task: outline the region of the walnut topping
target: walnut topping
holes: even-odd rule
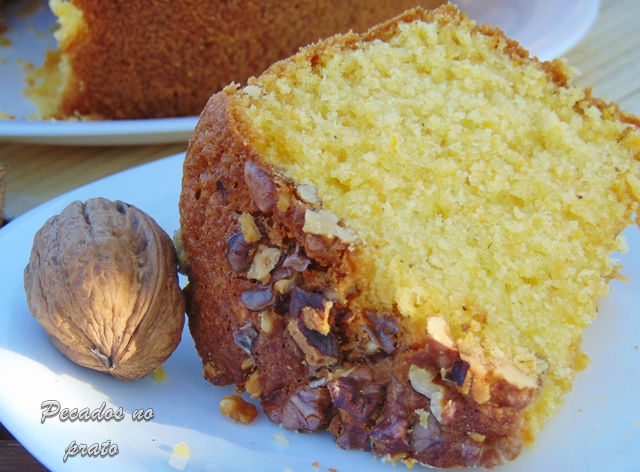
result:
[[[287,212],[291,204],[291,196],[287,193],[280,193],[278,197],[277,206],[278,210],[283,213]]]
[[[294,251],[283,259],[282,254],[275,268],[271,272],[270,283],[274,284],[274,290],[278,293],[283,295],[289,293],[295,284],[296,278],[296,273],[305,271],[310,263],[310,259],[300,252],[302,250],[296,244]]]
[[[273,284],[274,291],[278,294],[283,295],[290,293],[292,289],[295,284],[295,276],[284,279],[279,280]]]
[[[259,398],[262,390],[259,378],[259,375],[258,371],[254,371],[248,378],[245,384],[245,388],[246,392],[250,394],[252,399]]]
[[[385,315],[380,316],[366,311],[363,315],[366,321],[364,329],[377,347],[383,349],[387,354],[391,354],[395,349],[394,339],[393,336],[397,333],[398,329],[397,323],[393,317]]]
[[[241,369],[246,372],[252,370],[255,365],[254,360],[250,357],[243,359],[241,366]]]
[[[218,368],[212,363],[208,362],[203,365],[203,377],[206,378],[214,378],[218,376],[226,373],[225,371]]]
[[[441,344],[446,347],[450,349],[456,349],[456,345],[451,336],[448,324],[444,318],[440,317],[431,317],[428,321],[427,327],[428,335]]]
[[[444,387],[433,382],[437,375],[436,372],[421,368],[415,365],[411,365],[409,371],[409,378],[412,388],[417,392],[425,396],[431,400],[430,408],[431,412],[438,421],[442,422],[443,411],[446,405],[444,397],[445,391]]]
[[[513,365],[505,361],[493,370],[493,376],[495,377],[504,379],[509,383],[519,388],[531,388],[536,389],[538,386],[537,380],[525,375],[521,372]]]
[[[307,328],[301,320],[294,319],[290,319],[287,327],[290,334],[296,343],[301,349],[305,355],[305,359],[310,365],[315,366],[333,365],[337,362],[339,351],[338,346],[334,338],[329,335],[323,335],[314,330]]]
[[[244,179],[252,198],[252,201],[261,212],[267,214],[271,213],[277,204],[276,197],[276,186],[272,179],[257,165],[251,161],[247,160],[244,167]]]
[[[232,395],[234,394],[225,396],[220,402],[219,405],[220,412],[224,415],[232,419],[237,423],[239,422],[246,425],[252,422],[257,416],[257,408],[251,403],[247,402],[238,395]]]
[[[228,248],[225,256],[231,267],[235,272],[239,273],[246,272],[251,266],[256,246],[247,242],[242,234],[238,233],[231,237],[228,242]]]
[[[244,351],[250,356],[252,356],[251,350],[253,342],[258,338],[258,334],[255,330],[250,322],[235,330],[233,334],[234,343],[240,348]]]
[[[486,437],[487,436],[474,432],[470,432],[466,434],[474,441],[478,443],[481,443],[485,441]]]
[[[465,384],[468,378],[469,369],[470,365],[466,361],[459,359],[454,361],[452,368],[444,373],[443,378],[454,383],[458,388],[462,388]]]
[[[384,401],[383,390],[373,381],[368,371],[361,371],[352,376],[347,376],[341,377],[331,380],[328,384],[328,388],[334,405],[338,408],[359,419],[368,419]]]
[[[289,308],[289,314],[294,318],[300,318],[308,329],[314,330],[324,335],[328,334],[330,329],[328,320],[331,309],[334,303],[333,301],[321,294],[305,291],[296,287],[292,287],[292,296]]]
[[[470,393],[472,398],[479,404],[485,403],[490,399],[491,395],[490,391],[490,387],[488,383],[484,377],[478,376],[474,376],[472,382],[470,389]]]
[[[327,389],[323,388],[313,388],[307,386],[286,393],[282,390],[277,390],[268,398],[263,400],[262,404],[265,412],[271,421],[282,425],[286,430],[307,431],[314,431],[326,426],[328,422],[327,411],[331,401]]]
[[[301,184],[296,187],[296,190],[299,198],[304,202],[312,205],[316,205],[321,203],[321,201],[318,197],[317,193],[317,189],[315,186],[308,184]]]
[[[328,322],[328,314],[333,302],[329,300],[325,309],[326,310],[321,311],[313,307],[306,306],[301,309],[300,318],[308,329],[314,330],[324,335],[328,334],[330,330],[330,326]]]
[[[281,252],[279,248],[272,248],[264,245],[260,245],[257,250],[256,254],[254,255],[252,263],[247,275],[248,278],[258,280],[264,283],[268,282],[271,270],[275,268],[280,258]]]
[[[345,377],[351,374],[357,368],[356,366],[346,369],[342,367],[339,367],[329,373],[328,378],[330,380],[339,379],[337,378]]]
[[[440,424],[443,422],[443,413],[447,405],[447,403],[444,397],[444,393],[442,391],[438,391],[433,393],[431,398],[430,411]]]
[[[261,235],[260,231],[257,226],[253,217],[248,213],[244,212],[239,216],[238,220],[241,226],[241,232],[247,244],[255,243],[261,239]]]
[[[282,266],[286,268],[290,268],[298,272],[302,272],[307,269],[307,268],[311,262],[310,259],[300,252],[301,251],[300,246],[296,245],[294,250],[291,254],[287,256],[283,262]]]
[[[255,311],[262,311],[272,306],[275,302],[275,295],[271,286],[267,285],[257,285],[243,292],[241,296],[241,302],[248,310]]]
[[[425,410],[422,408],[415,410],[415,413],[418,415],[419,419],[419,425],[425,428],[428,426],[428,421],[430,414],[430,412]]]
[[[260,312],[260,330],[266,334],[270,334],[273,329],[273,316],[274,316],[270,310]]]
[[[506,382],[514,388],[526,390],[528,389],[535,390],[539,387],[537,379],[525,375],[509,362],[503,361],[493,368],[487,366],[483,361],[478,358],[477,354],[472,354],[461,352],[460,356],[463,361],[469,364],[468,370],[463,388],[458,390],[462,393],[468,393],[478,404],[482,404],[490,400],[492,395],[491,390],[493,384],[501,381]]]
[[[421,368],[415,365],[411,365],[409,371],[409,378],[411,385],[414,390],[430,399],[432,399],[433,394],[444,390],[444,387],[433,382],[436,377],[436,372]]]
[[[338,217],[328,210],[323,209],[316,211],[308,209],[305,212],[305,222],[303,228],[304,233],[324,236],[330,239],[336,237],[345,243],[354,243],[357,239],[357,235],[353,230],[340,226]]]

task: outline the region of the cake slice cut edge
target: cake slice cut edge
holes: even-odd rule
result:
[[[164,118],[198,115],[212,93],[219,91],[232,80],[244,83],[248,77],[258,74],[274,62],[292,54],[301,46],[322,37],[351,30],[364,31],[373,25],[414,5],[431,8],[444,4],[444,0],[398,0],[392,3],[381,0],[359,0],[352,2],[328,0],[301,5],[294,1],[242,0],[234,3],[177,1],[170,5],[129,2],[119,5],[93,0],[49,0],[48,4],[58,23],[54,33],[58,48],[46,51],[44,64],[26,73],[24,94],[36,105],[37,113],[29,118],[82,121]]]
[[[243,88],[233,85],[213,96],[203,113],[186,157],[180,206],[182,237],[190,261],[189,324],[208,379],[216,384],[234,384],[260,400],[267,417],[289,429],[312,431],[329,428],[340,447],[368,449],[396,460],[414,461],[438,467],[495,466],[515,458],[560,406],[576,373],[589,363],[580,346],[582,333],[596,315],[598,299],[606,296],[609,280],[622,277],[611,253],[627,250],[621,232],[634,221],[640,195],[640,121],[570,83],[573,70],[560,60],[542,64],[497,30],[470,22],[451,5],[432,12],[411,11],[362,35],[342,35],[320,42],[277,64]]]

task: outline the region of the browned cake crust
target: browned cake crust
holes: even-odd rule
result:
[[[68,57],[74,77],[64,96],[62,112],[67,116],[84,115],[111,119],[167,117],[198,115],[211,95],[232,81],[243,82],[250,76],[259,74],[274,62],[292,54],[301,46],[339,32],[361,31],[419,4],[427,8],[443,3],[435,0],[357,1],[326,0],[301,4],[295,1],[245,0],[230,2],[181,0],[173,1],[122,1],[72,0],[73,4],[82,11],[88,27],[80,32],[77,38],[61,46],[63,55]]]
[[[409,367],[415,365],[433,371],[450,370],[452,380],[463,378],[468,365],[452,350],[405,324],[396,317],[377,312],[354,312],[335,302],[328,316],[330,331],[325,337],[306,328],[300,319],[301,306],[320,307],[330,299],[322,293],[329,287],[343,287],[348,279],[349,253],[338,239],[328,242],[323,237],[302,232],[306,204],[294,198],[286,212],[278,211],[272,191],[284,194],[292,185],[277,178],[272,169],[243,140],[242,123],[235,120],[229,97],[221,93],[212,99],[203,114],[185,162],[183,188],[180,204],[183,241],[191,259],[190,283],[187,289],[189,327],[203,361],[205,377],[216,385],[234,384],[258,396],[269,419],[290,430],[311,431],[329,428],[340,448],[357,448],[400,459],[413,458],[436,467],[494,466],[518,456],[523,441],[518,432],[521,422],[521,412],[537,392],[500,382],[492,387],[491,401],[481,406],[449,385],[446,394],[456,402],[446,427],[430,416],[424,427],[416,410],[429,411],[430,399],[415,392],[409,381]],[[250,212],[262,233],[261,243],[282,249],[281,269],[287,258],[309,258],[310,264],[298,275],[295,288],[290,294],[269,296],[266,302],[254,302],[251,294],[263,288],[232,269],[227,257],[241,231],[238,215]],[[486,437],[482,443],[469,437],[469,431]],[[267,321],[258,313],[269,308],[272,312]],[[251,191],[246,180],[261,183]]]
[[[501,379],[490,386],[490,399],[478,404],[464,381],[469,364],[460,358],[460,354],[427,334],[425,326],[410,325],[417,322],[375,310],[355,310],[349,306],[351,250],[341,241],[303,232],[305,210],[321,208],[321,203],[306,201],[297,191],[294,183],[283,177],[251,147],[251,133],[235,106],[233,87],[213,96],[204,110],[186,156],[180,206],[182,241],[190,259],[190,282],[187,288],[189,327],[203,361],[205,378],[217,385],[233,384],[259,398],[268,418],[290,430],[311,431],[330,429],[339,447],[360,449],[390,456],[392,460],[412,460],[442,468],[471,466],[492,467],[517,457],[524,441],[520,432],[524,410],[538,394],[537,389],[517,387]],[[430,399],[416,391],[409,378],[412,366],[440,374],[431,386],[442,391],[448,407],[435,419]],[[248,279],[247,270],[262,245],[277,249],[280,255],[267,284]],[[247,244],[239,217],[249,213],[260,230],[259,240]],[[394,27],[392,22],[371,31],[365,39],[385,38]],[[328,41],[348,48],[359,36],[349,35]],[[302,55],[310,61],[328,42],[306,49]],[[399,21],[410,21],[425,14],[419,11],[406,14]],[[295,279],[295,287],[282,290],[276,284]],[[514,42],[513,54],[523,53]],[[484,34],[501,34],[487,28]],[[558,71],[558,83],[565,77]]]

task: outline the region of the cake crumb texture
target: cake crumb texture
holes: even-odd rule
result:
[[[59,44],[56,62],[40,69],[43,78],[39,78],[34,90],[27,90],[44,118],[75,119],[123,119],[195,116],[199,114],[210,96],[232,81],[245,82],[250,76],[259,74],[276,61],[295,53],[298,48],[324,37],[353,30],[360,32],[415,5],[431,8],[441,4],[444,0],[397,0],[393,2],[375,0],[300,2],[288,0],[240,0],[231,2],[182,0],[120,1],[74,0],[49,0],[50,6],[57,17],[59,26],[55,34]]]
[[[612,279],[625,279],[613,254],[628,250],[621,231],[635,222],[640,200],[640,120],[570,84],[575,71],[562,61],[540,62],[498,30],[469,21],[449,4],[431,12],[414,9],[363,34],[340,35],[321,41],[274,65],[244,88],[234,83],[212,97],[203,112],[185,158],[180,210],[183,243],[190,263],[187,293],[190,331],[203,362],[203,375],[216,386],[232,384],[258,399],[269,421],[300,432],[330,430],[339,448],[370,450],[388,462],[442,467],[495,467],[516,458],[559,407],[577,372],[590,362],[581,349],[581,339]]]
[[[454,338],[471,351],[483,348],[485,355],[495,360],[506,359],[527,375],[546,375],[541,397],[528,412],[528,436],[533,436],[561,403],[560,394],[570,390],[575,372],[589,363],[580,348],[582,333],[597,313],[597,300],[608,293],[608,281],[619,276],[619,267],[609,254],[628,250],[621,233],[633,220],[640,196],[640,136],[637,119],[591,96],[590,91],[569,85],[574,71],[560,60],[540,64],[495,30],[475,25],[449,7],[438,10],[432,21],[401,22],[386,38],[352,38],[352,42],[326,42],[276,66],[250,84],[251,90],[239,95],[243,112],[256,131],[252,141],[257,152],[296,182],[314,185],[326,208],[343,219],[365,243],[355,265],[360,291],[356,305],[383,307],[409,318],[442,317],[448,321]]]

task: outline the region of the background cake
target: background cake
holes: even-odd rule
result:
[[[173,1],[144,1],[50,0],[51,8],[57,16],[60,27],[55,33],[60,50],[49,53],[44,67],[30,76],[35,85],[29,89],[29,96],[37,105],[43,117],[80,117],[101,119],[146,118],[198,115],[211,95],[232,81],[243,82],[250,76],[259,74],[274,62],[294,53],[299,47],[339,32],[362,31],[413,6],[431,7],[442,4],[443,0],[399,0],[392,2],[373,0],[302,2],[293,1],[245,0],[230,2],[181,0]]]
[[[267,417],[286,428],[303,431],[330,429],[339,447],[367,449],[395,460],[415,461],[439,467],[494,466],[515,458],[562,403],[562,394],[570,390],[576,372],[589,364],[580,347],[582,333],[596,314],[598,299],[607,293],[610,279],[621,277],[610,253],[627,249],[620,232],[633,223],[640,198],[640,120],[570,84],[573,71],[560,60],[541,64],[497,30],[469,22],[453,6],[431,12],[411,11],[360,36],[351,33],[321,42],[274,66],[243,89],[234,84],[210,98],[187,152],[180,205],[183,260],[191,282],[187,288],[189,325],[203,363],[205,377],[217,385],[235,384],[260,400]]]

